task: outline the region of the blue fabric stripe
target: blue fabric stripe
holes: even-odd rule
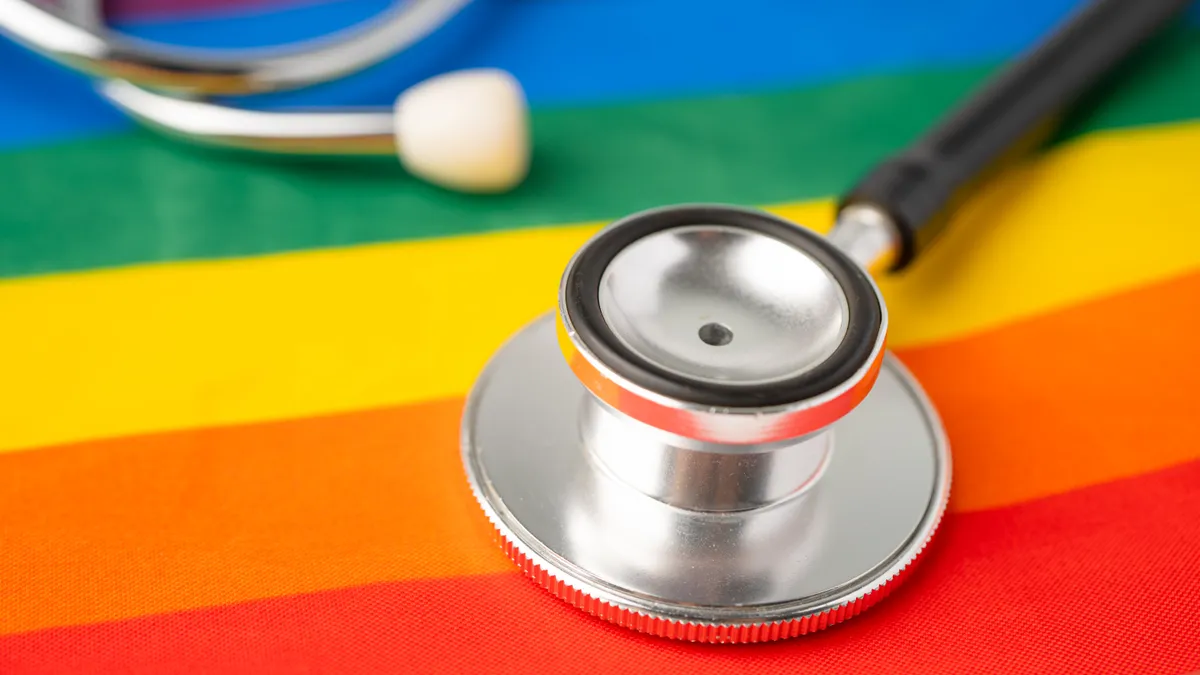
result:
[[[389,103],[399,90],[439,70],[475,66],[499,66],[513,71],[522,81],[534,106],[582,105],[654,98],[741,92],[798,85],[905,69],[943,67],[1008,57],[1029,44],[1078,4],[1075,0],[913,0],[903,3],[876,0],[745,0],[741,2],[685,0],[496,0],[481,5],[415,50],[344,81],[294,93],[257,98],[248,103],[265,106]],[[126,128],[127,122],[93,95],[86,81],[5,41],[0,45],[0,148]],[[117,28],[135,35],[174,43],[220,47],[270,44],[320,35],[371,16],[389,0],[343,0],[255,14],[247,17],[180,21],[167,24],[127,22]],[[1200,1],[1192,10],[1192,20],[1200,24]]]

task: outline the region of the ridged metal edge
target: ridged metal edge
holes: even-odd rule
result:
[[[884,599],[911,575],[937,534],[948,504],[953,475],[947,472],[940,502],[928,533],[906,560],[901,561],[889,576],[868,586],[862,593],[833,608],[783,621],[731,624],[681,621],[628,608],[592,596],[538,564],[522,550],[519,543],[504,534],[504,527],[472,481],[471,487],[473,495],[492,527],[494,538],[508,557],[533,581],[562,601],[593,616],[622,627],[658,637],[683,641],[714,644],[744,644],[769,642],[792,638],[822,630],[857,616]]]

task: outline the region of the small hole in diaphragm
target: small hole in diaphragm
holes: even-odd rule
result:
[[[700,339],[707,344],[713,346],[723,346],[729,344],[733,338],[733,334],[731,330],[723,324],[712,322],[700,327],[698,334]]]

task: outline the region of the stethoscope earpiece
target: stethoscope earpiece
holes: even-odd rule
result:
[[[454,190],[477,193],[506,192],[521,183],[528,173],[531,153],[530,122],[526,99],[520,84],[510,73],[496,69],[473,69],[439,75],[412,87],[398,97],[395,106],[395,126],[396,148],[402,164],[413,174],[428,181]]]

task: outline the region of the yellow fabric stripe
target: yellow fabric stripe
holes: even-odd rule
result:
[[[0,285],[0,356],[5,385],[0,396],[0,451],[161,430],[307,416],[464,394],[492,351],[518,327],[554,305],[559,276],[567,258],[595,228],[595,224],[234,260],[162,265],[8,281]],[[892,345],[899,347],[944,340],[1180,273],[1200,265],[1200,201],[1190,197],[1200,180],[1200,123],[1095,135],[1063,147],[1025,169],[1014,171],[964,213],[964,217],[911,273],[883,283],[892,316]],[[823,201],[771,209],[817,229],[827,229],[833,206]]]

